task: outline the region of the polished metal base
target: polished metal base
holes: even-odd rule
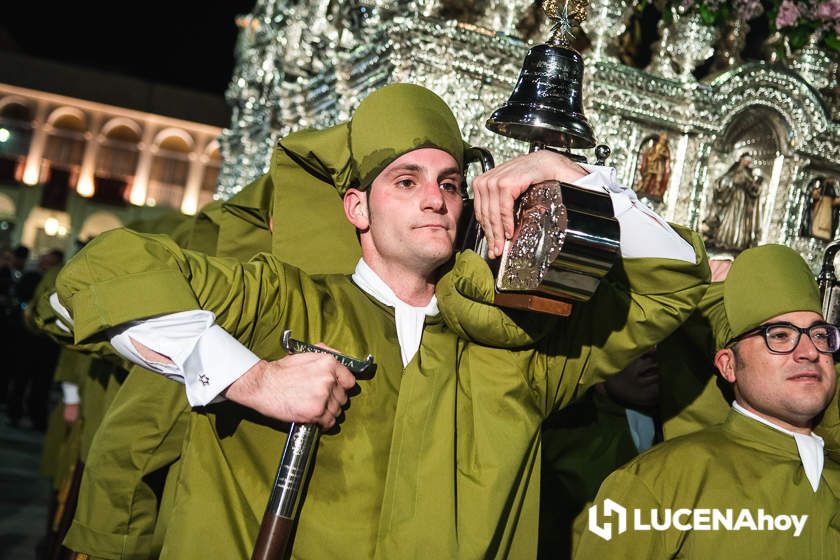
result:
[[[620,227],[614,216],[611,199],[605,192],[599,192],[556,181],[546,181],[532,186],[521,198],[518,204],[516,220],[517,226],[512,239],[507,242],[499,263],[496,288],[500,292],[531,292],[537,295],[572,302],[586,301],[591,297],[601,280],[619,257]]]

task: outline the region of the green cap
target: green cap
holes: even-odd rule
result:
[[[393,84],[384,87],[371,94],[361,102],[350,121],[324,130],[306,130],[291,134],[280,142],[280,148],[300,166],[323,181],[331,183],[341,195],[349,188],[366,189],[382,170],[399,157],[413,150],[423,148],[436,148],[450,153],[459,165],[463,165],[465,147],[458,124],[451,110],[441,98],[426,88],[411,84]]]
[[[463,165],[464,145],[457,121],[450,109],[442,99],[426,88],[410,84],[392,84],[371,94],[359,105],[350,122],[350,148],[354,166],[357,170],[360,188],[367,188],[381,171],[392,162],[406,153],[419,148],[436,148],[448,152],[459,165]]]
[[[771,244],[745,250],[734,261],[723,284],[723,299],[727,325],[720,325],[730,331],[715,338],[729,340],[759,326],[769,319],[789,312],[806,311],[822,313],[819,291],[813,274],[808,265],[799,254],[787,246]]]

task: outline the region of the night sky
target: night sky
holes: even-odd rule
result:
[[[13,50],[50,60],[122,74],[154,82],[222,95],[227,87],[233,68],[233,52],[237,34],[235,16],[251,12],[257,0],[149,0],[137,3],[94,1],[45,3],[34,0],[4,0],[0,23],[0,49]],[[760,47],[769,32],[763,19],[752,23],[744,55],[746,59],[761,59]],[[656,40],[657,11],[649,4],[641,19],[643,40],[648,44]],[[642,50],[635,66],[644,67],[649,61],[649,52]]]
[[[0,21],[0,48],[15,51],[49,60],[122,74],[154,82],[222,95],[227,86],[233,69],[233,51],[237,34],[234,16],[252,11],[256,0],[193,1],[183,0],[132,2],[61,2],[51,3],[7,0],[3,5],[3,15]]]

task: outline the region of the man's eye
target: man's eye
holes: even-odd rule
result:
[[[789,339],[792,337],[792,333],[786,330],[772,330],[768,331],[768,337],[774,340],[779,341],[784,341]]]
[[[440,189],[448,193],[461,194],[461,189],[459,184],[451,182],[445,182],[440,184]]]
[[[811,330],[811,337],[818,340],[828,340],[831,336],[827,328],[816,328]]]
[[[402,188],[408,189],[413,187],[414,185],[414,181],[410,179],[402,179],[397,182],[398,186]]]

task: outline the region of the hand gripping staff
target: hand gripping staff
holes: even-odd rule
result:
[[[284,557],[296,515],[299,510],[303,487],[309,472],[310,462],[318,441],[320,431],[317,424],[292,423],[290,428],[277,472],[273,488],[261,525],[251,560],[280,560]],[[290,330],[285,330],[282,339],[282,344],[288,354],[311,352],[327,354],[333,357],[357,376],[367,371],[373,364],[373,358],[369,354],[365,360],[356,359],[291,338]]]

